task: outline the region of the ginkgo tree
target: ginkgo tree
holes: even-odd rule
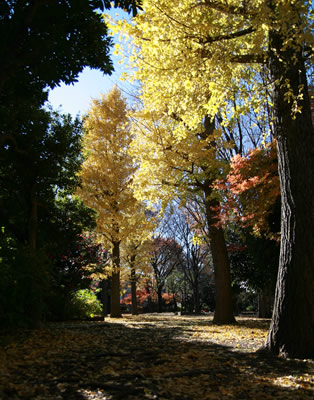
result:
[[[232,303],[232,293],[229,262],[223,230],[219,223],[216,210],[219,205],[219,199],[213,188],[213,184],[220,175],[226,163],[217,157],[217,148],[213,144],[219,143],[219,136],[214,124],[207,118],[195,129],[189,129],[175,119],[152,113],[140,111],[134,115],[138,121],[131,126],[136,137],[131,146],[131,151],[135,158],[139,160],[141,167],[134,177],[134,185],[139,198],[147,198],[153,203],[160,201],[166,205],[172,198],[180,197],[182,205],[193,195],[198,195],[204,204],[203,208],[207,223],[211,228],[208,233],[215,271],[216,283],[216,305],[214,319],[215,323],[233,323],[234,319]],[[181,138],[176,136],[180,130]]]
[[[98,237],[111,248],[111,266],[109,271],[112,277],[112,290],[111,317],[121,317],[120,300],[120,276],[121,258],[120,254],[121,244],[127,241],[130,236],[140,228],[138,221],[143,212],[143,207],[135,198],[130,184],[133,178],[136,166],[128,151],[132,138],[127,114],[128,110],[127,104],[118,88],[114,87],[107,95],[103,95],[100,99],[93,101],[85,122],[86,135],[84,139],[84,146],[86,157],[80,174],[81,184],[77,191],[85,204],[97,211],[97,229]]]
[[[134,24],[124,24],[124,28],[133,39],[133,54],[130,58],[130,63],[134,68],[134,76],[143,83],[142,96],[145,109],[151,112],[157,110],[167,116],[178,116],[189,129],[195,129],[206,116],[211,120],[218,114],[226,125],[236,114],[229,101],[234,91],[242,94],[242,102],[238,112],[246,113],[251,106],[257,111],[267,101],[273,112],[273,128],[277,141],[282,205],[281,254],[273,319],[266,346],[271,351],[297,357],[313,356],[314,317],[312,312],[314,305],[312,285],[313,281],[313,184],[313,130],[307,86],[306,61],[310,63],[313,52],[312,20],[310,2],[306,0],[287,1],[277,0],[254,0],[249,2],[209,0],[185,0],[175,4],[164,0],[159,1],[145,0],[143,4],[143,13],[134,19]],[[261,70],[266,67],[270,78],[266,85],[259,77]],[[177,139],[183,136],[179,129],[175,135]],[[113,28],[118,30],[122,27],[117,25]]]

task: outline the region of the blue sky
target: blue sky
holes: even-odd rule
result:
[[[99,98],[101,94],[108,92],[115,84],[124,87],[123,82],[120,81],[120,76],[124,69],[118,63],[118,57],[112,54],[111,58],[114,64],[115,70],[111,76],[105,75],[100,71],[87,68],[80,74],[78,82],[73,85],[68,85],[62,84],[58,87],[50,91],[48,99],[54,109],[58,109],[65,113],[70,113],[74,117],[79,113],[82,115],[87,112],[92,98]],[[129,15],[121,10],[113,9],[108,13],[113,16],[126,17]]]
[[[111,76],[103,74],[101,71],[85,68],[79,77],[79,81],[73,85],[62,85],[50,91],[49,96],[49,101],[53,107],[53,109],[59,109],[65,113],[69,113],[75,116],[79,113],[82,115],[88,110],[90,104],[91,98],[99,98],[101,94],[107,92],[116,84],[121,85],[119,78],[121,71],[114,72]]]

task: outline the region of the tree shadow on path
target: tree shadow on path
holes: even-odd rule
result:
[[[236,350],[232,347],[211,342],[210,337],[195,339],[191,325],[184,320],[158,317],[142,321],[140,317],[136,319],[120,320],[99,323],[91,322],[54,325],[13,348],[8,346],[1,360],[6,361],[6,368],[0,368],[0,372],[4,372],[7,384],[1,379],[0,398],[4,400],[27,399],[44,400],[57,399],[176,399],[240,399],[288,399],[301,400],[313,398],[314,392],[313,386],[304,378],[313,373],[313,364],[309,362],[285,360],[259,353],[246,353]],[[195,319],[192,326],[203,328],[206,319]]]

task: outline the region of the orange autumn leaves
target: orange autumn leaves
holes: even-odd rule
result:
[[[280,195],[280,191],[275,141],[263,148],[258,148],[250,151],[247,157],[236,155],[232,160],[230,164],[230,171],[225,179],[216,182],[216,188],[220,190],[223,199],[220,210],[221,216],[220,222],[230,220],[239,223],[243,227],[251,229],[253,234],[257,236],[263,235],[271,239],[279,240],[279,232],[273,232],[269,222],[270,217],[273,212]]]

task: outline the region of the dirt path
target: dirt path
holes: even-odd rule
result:
[[[78,322],[59,324],[50,324],[45,328],[22,338],[17,337],[5,346],[0,347],[0,400],[30,399],[34,400],[109,399],[216,399],[259,400],[282,399],[305,400],[314,398],[314,385],[313,381],[314,365],[312,361],[295,361],[269,357],[255,352],[264,341],[269,321],[245,318],[238,319],[238,325],[220,327],[212,325],[211,317],[186,317],[160,314],[134,317],[129,316],[122,319],[109,319],[103,322]]]

